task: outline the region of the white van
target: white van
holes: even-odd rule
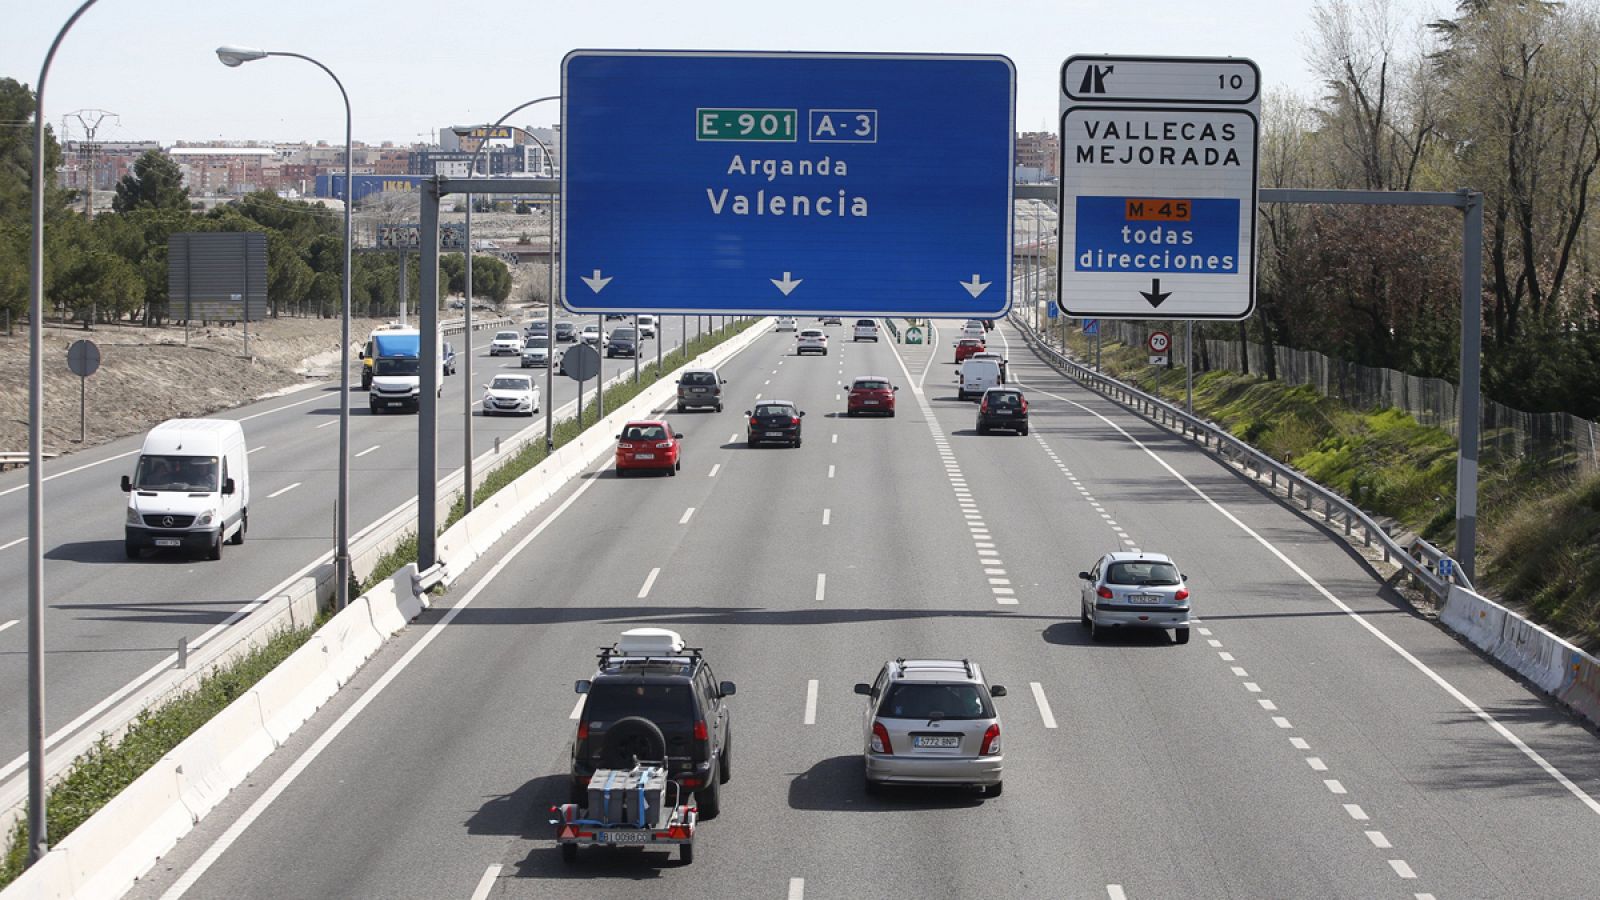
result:
[[[125,552],[128,559],[137,559],[145,547],[202,551],[211,559],[220,561],[224,542],[243,544],[247,530],[249,490],[247,451],[243,429],[238,421],[219,419],[176,419],[161,423],[148,433],[140,452],[133,477],[122,476],[121,487],[128,496],[125,521]]]
[[[1002,385],[1000,363],[993,359],[969,358],[960,365],[956,378],[959,384],[958,391],[958,398],[964,400],[970,397],[981,397],[988,388]]]
[[[644,338],[655,338],[657,333],[657,316],[650,314],[641,314],[637,316],[637,324],[640,336]]]

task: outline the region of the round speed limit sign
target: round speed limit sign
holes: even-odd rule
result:
[[[1154,331],[1149,336],[1147,340],[1147,346],[1152,353],[1164,353],[1170,348],[1170,337],[1168,333],[1161,331]]]

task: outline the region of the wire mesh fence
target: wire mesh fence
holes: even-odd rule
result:
[[[1315,351],[1272,346],[1279,380],[1287,384],[1307,386],[1357,409],[1395,408],[1411,414],[1420,423],[1460,435],[1457,386],[1447,380],[1415,376],[1389,369],[1374,368],[1332,358]],[[1480,455],[1529,460],[1572,469],[1583,477],[1600,472],[1600,424],[1564,413],[1528,413],[1485,398],[1482,404]],[[1195,342],[1196,367],[1205,359],[1211,369],[1258,373],[1266,372],[1265,355],[1270,349],[1260,344],[1210,339]],[[1144,322],[1103,320],[1100,324],[1106,338],[1132,346],[1143,346],[1152,327]],[[1183,329],[1170,328],[1174,362],[1185,358]]]

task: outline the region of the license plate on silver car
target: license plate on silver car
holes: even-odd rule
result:
[[[1153,594],[1131,594],[1126,597],[1130,603],[1148,604],[1152,604],[1161,602],[1163,598],[1159,595]]]
[[[652,833],[642,830],[625,830],[623,831],[602,831],[597,834],[597,841],[612,844],[645,844],[650,842]]]
[[[960,737],[955,735],[949,736],[917,736],[913,738],[913,746],[919,748],[940,748],[951,749],[960,747]]]

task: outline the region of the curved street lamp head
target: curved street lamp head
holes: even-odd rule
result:
[[[215,50],[220,62],[230,67],[237,67],[246,62],[264,58],[269,54],[265,51],[260,49],[241,47],[230,45],[225,45]]]

